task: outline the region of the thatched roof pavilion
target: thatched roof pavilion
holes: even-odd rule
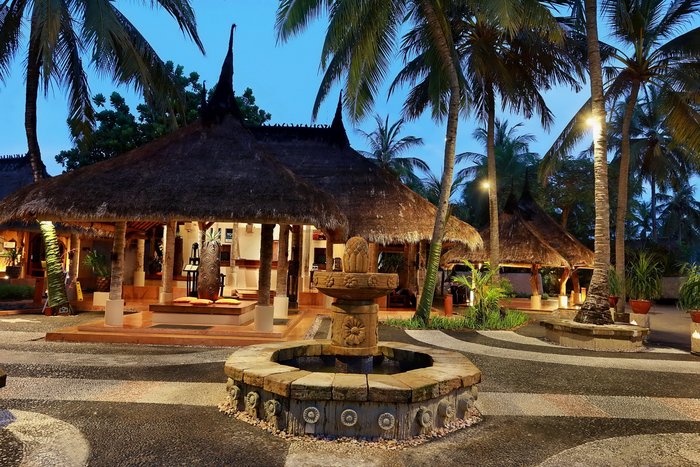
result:
[[[499,233],[501,266],[510,267],[525,267],[529,268],[534,265],[545,267],[569,267],[568,261],[546,242],[544,238],[524,220],[518,209],[515,197],[511,193],[503,211],[499,216]],[[475,251],[469,251],[462,246],[458,246],[444,253],[441,259],[441,264],[445,267],[449,268],[466,260],[475,263],[483,263],[489,261],[489,247],[488,242],[484,242],[484,247]],[[485,238],[489,238],[490,229],[486,228],[480,233]]]
[[[345,229],[346,219],[333,199],[297,176],[264,151],[241,123],[233,96],[232,81],[232,52],[230,44],[217,89],[205,111],[205,118],[122,155],[21,188],[0,202],[0,221],[35,219],[58,221],[149,221],[162,222],[181,219],[200,221],[235,221],[269,224],[283,223],[312,224],[332,231]]]
[[[250,129],[260,144],[283,164],[316,187],[330,194],[348,219],[350,236],[357,235],[379,244],[402,243],[417,243],[422,240],[431,240],[436,207],[401,183],[397,178],[379,167],[350,147],[342,119],[340,102],[331,126],[264,126]],[[472,226],[451,216],[446,227],[445,241],[461,242],[471,249],[482,247],[482,239]]]
[[[526,181],[520,200],[518,202],[518,209],[524,221],[534,230],[553,248],[566,259],[572,268],[593,268],[594,262],[594,252],[588,248],[572,235],[553,219],[536,203],[531,194]]]

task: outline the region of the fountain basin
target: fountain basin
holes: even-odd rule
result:
[[[229,402],[233,408],[268,422],[280,430],[297,435],[308,434],[376,438],[407,439],[444,426],[455,419],[467,417],[478,395],[477,384],[481,378],[481,372],[470,360],[460,353],[395,342],[380,342],[373,357],[395,360],[400,367],[417,368],[392,374],[334,373],[304,370],[292,365],[279,363],[307,357],[336,357],[331,340],[308,340],[286,343],[257,345],[239,349],[230,356],[225,365],[225,372],[228,377],[227,389]]]
[[[358,301],[370,301],[376,298],[381,297],[393,290],[398,286],[398,275],[394,274],[379,273],[337,272],[318,271],[314,275],[313,284],[322,293],[331,297],[343,300]]]

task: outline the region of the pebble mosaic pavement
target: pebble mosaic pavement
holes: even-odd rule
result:
[[[0,365],[8,374],[7,387],[0,389],[0,465],[15,465],[18,455],[26,465],[150,465],[169,464],[174,458],[191,465],[412,465],[442,456],[442,450],[453,454],[443,464],[519,465],[595,465],[615,438],[618,448],[638,446],[650,428],[671,433],[700,432],[700,359],[681,350],[660,348],[646,354],[631,356],[594,354],[590,352],[552,353],[560,349],[533,337],[511,332],[481,332],[479,336],[429,331],[400,331],[382,326],[383,339],[421,343],[462,351],[480,366],[480,359],[507,369],[548,364],[584,377],[588,367],[611,372],[631,369],[642,381],[663,373],[696,384],[691,398],[654,390],[654,395],[602,395],[598,393],[577,393],[577,381],[572,381],[570,391],[498,391],[486,372],[477,405],[485,417],[482,424],[437,441],[399,451],[348,448],[284,441],[221,415],[215,407],[224,399],[223,362],[232,349],[221,349],[45,343],[42,339],[41,318],[31,318],[31,323],[0,320]],[[691,465],[700,458],[698,438],[678,436],[673,441],[679,445],[674,454],[663,455],[663,436],[655,453],[642,458],[659,465]],[[512,429],[533,437],[531,424],[551,437],[550,442],[533,447],[512,442]],[[181,446],[172,446],[152,433],[162,422]],[[202,381],[193,381],[183,373],[199,367]],[[186,447],[193,436],[200,436],[201,447]],[[599,433],[587,434],[590,426],[599,426]],[[163,372],[173,372],[165,380],[161,378]],[[115,429],[114,424],[124,424],[124,430]]]

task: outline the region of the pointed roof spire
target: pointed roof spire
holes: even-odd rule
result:
[[[343,105],[343,96],[341,91],[339,95],[338,103],[337,105],[335,114],[331,124],[331,130],[337,143],[342,146],[351,146],[344,126],[342,115]]]
[[[242,120],[241,114],[235,100],[235,95],[233,87],[233,76],[234,72],[233,59],[233,40],[236,24],[232,24],[229,40],[228,51],[223,63],[219,79],[203,114],[203,119],[208,122],[216,121],[220,121],[224,118],[226,114],[230,114]]]

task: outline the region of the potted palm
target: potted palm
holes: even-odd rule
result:
[[[620,277],[618,276],[614,267],[610,267],[608,276],[609,286],[609,295],[608,300],[611,308],[616,308],[617,304],[619,300],[621,290],[621,286]]]
[[[6,271],[7,276],[12,279],[18,279],[21,273],[21,251],[15,248],[10,249],[6,250],[5,256],[7,264]]]
[[[84,258],[83,263],[90,268],[92,272],[96,277],[96,290],[99,292],[109,292],[110,285],[111,267],[110,263],[106,255],[101,253],[98,251],[93,249]]]
[[[628,266],[626,274],[626,285],[627,293],[630,299],[630,305],[634,313],[641,314],[647,314],[652,304],[651,300],[659,298],[661,290],[661,282],[662,268],[660,262],[652,255],[646,252],[640,252],[637,256]]]
[[[687,280],[679,287],[679,297],[678,304],[680,308],[690,314],[691,318],[694,323],[700,323],[700,264],[689,264],[683,267],[682,273],[687,274]]]

